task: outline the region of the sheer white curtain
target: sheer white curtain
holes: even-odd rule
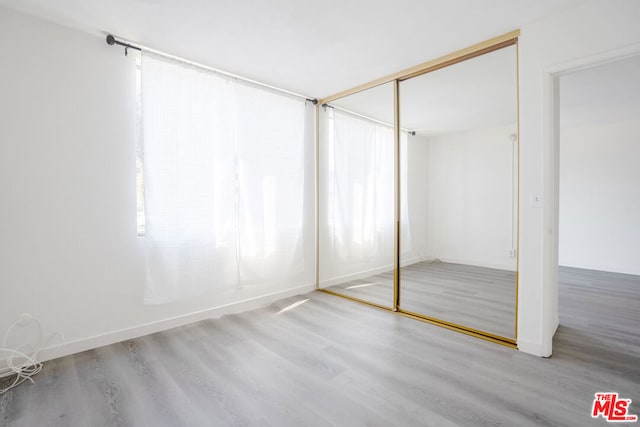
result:
[[[237,151],[238,173],[238,267],[240,280],[245,283],[259,283],[267,279],[275,279],[302,272],[304,267],[303,235],[304,165],[305,102],[246,86],[237,86]]]
[[[321,281],[328,282],[355,274],[393,265],[394,243],[394,179],[393,175],[394,141],[392,129],[336,110],[329,110],[329,119],[324,125],[324,137],[321,146],[321,181],[320,185],[321,229]]]
[[[305,121],[305,102],[244,84],[183,63],[144,53],[142,59],[142,122],[147,264],[146,303],[166,303],[205,293],[237,293],[245,298],[304,284],[305,277],[303,220],[306,186],[304,166],[305,146],[305,127],[314,125]]]
[[[323,114],[320,153],[320,248],[321,252],[320,279],[322,286],[329,286],[371,271],[389,270],[393,268],[395,239],[394,228],[394,139],[393,128],[343,112],[330,109]],[[403,221],[401,244],[403,253],[411,250],[411,234],[408,224],[408,197],[401,197],[401,214]],[[401,193],[407,194],[406,159],[401,159]],[[401,136],[401,153],[406,154],[407,136],[404,132]]]

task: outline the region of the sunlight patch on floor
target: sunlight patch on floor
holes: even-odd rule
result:
[[[351,289],[367,287],[372,286],[378,284],[377,282],[372,282],[374,283],[369,283],[365,284],[355,285],[344,288],[346,289]]]
[[[283,313],[291,310],[309,301],[309,299],[305,299],[296,302],[282,309],[274,315],[279,315]]]

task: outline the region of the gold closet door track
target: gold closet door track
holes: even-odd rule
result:
[[[396,311],[390,307],[385,306],[358,298],[343,294],[327,289],[318,289],[318,291],[335,296],[366,305],[392,313],[448,329],[488,341],[514,349],[518,349],[515,340],[485,332],[453,323],[412,312],[403,310],[399,307]]]
[[[318,101],[318,106],[352,94],[384,84],[396,80],[402,81],[423,74],[493,51],[516,43],[520,34],[520,30],[516,30],[474,45],[426,62],[395,73],[323,98]]]

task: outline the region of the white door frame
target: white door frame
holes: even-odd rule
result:
[[[543,316],[543,330],[551,330],[556,331],[559,324],[558,310],[559,224],[559,125],[559,76],[605,64],[640,54],[640,42],[621,48],[567,62],[560,63],[545,69],[543,75],[543,187],[544,200],[543,207],[543,216],[544,230],[555,230],[555,232],[545,233],[543,240],[543,282],[545,286],[543,295],[552,310],[553,316]]]

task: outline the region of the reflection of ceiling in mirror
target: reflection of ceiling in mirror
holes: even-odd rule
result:
[[[517,119],[517,93],[516,50],[514,45],[405,81],[400,84],[401,125],[424,135],[428,135],[494,127],[516,123]]]
[[[515,46],[510,46],[400,83],[401,126],[423,135],[430,135],[501,126],[515,123],[517,119],[517,100],[516,59]],[[393,123],[393,85],[389,83],[331,102],[335,105],[389,123]]]
[[[362,91],[334,101],[330,103],[341,108],[387,123],[392,124],[394,115],[393,106],[394,99],[393,92],[393,85],[391,82],[373,88]]]

